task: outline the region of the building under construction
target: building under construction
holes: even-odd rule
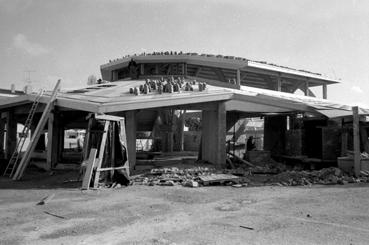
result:
[[[123,57],[101,65],[102,80],[96,84],[69,91],[59,90],[57,85],[53,92],[49,91],[25,94],[19,91],[1,91],[5,95],[0,100],[0,154],[3,159],[0,168],[4,173],[16,179],[20,179],[28,163],[44,160],[44,168],[52,169],[73,159],[77,164],[88,161],[94,148],[98,164],[93,165],[97,171],[123,169],[128,173],[138,167],[137,158],[143,151],[150,156],[162,152],[179,152],[190,148],[199,152],[198,158],[219,168],[225,168],[227,160],[227,153],[243,158],[245,151],[245,139],[250,135],[245,124],[257,118],[263,122],[258,135],[262,144],[247,157],[250,162],[262,155],[268,155],[277,160],[301,160],[323,166],[327,164],[334,165],[352,152],[352,159],[348,159],[357,175],[366,166],[361,159],[360,152],[369,152],[366,117],[368,110],[328,101],[328,85],[337,84],[338,80],[328,78],[320,74],[237,57],[177,52],[164,52]],[[82,131],[84,140],[80,151],[72,153],[66,151],[65,134],[71,129]],[[184,129],[186,125],[186,118],[197,117],[201,123],[198,136],[193,142],[186,147]],[[31,140],[23,149],[24,153],[18,153],[29,133]],[[317,96],[311,91],[313,87],[321,87],[321,95]],[[147,147],[140,147],[143,138],[150,141]],[[17,125],[25,125],[23,132],[17,134]],[[296,90],[301,90],[305,95],[295,95]],[[130,164],[121,164],[122,161]]]

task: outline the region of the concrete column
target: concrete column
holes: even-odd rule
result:
[[[323,85],[322,86],[323,99],[327,99],[327,85],[325,84]]]
[[[354,171],[356,176],[360,176],[361,166],[360,145],[359,125],[359,119],[358,108],[359,107],[355,106],[353,108],[352,106],[353,116],[353,135],[354,155]]]
[[[10,111],[6,113],[6,136],[5,145],[6,143],[5,152],[5,156],[8,158],[10,158],[12,153],[15,151],[17,142],[17,122],[13,111]]]
[[[127,143],[128,158],[130,166],[130,170],[133,170],[135,166],[136,162],[136,130],[137,124],[136,115],[136,111],[127,111],[125,114],[125,120]]]
[[[3,118],[2,119],[2,115],[0,112],[0,158],[4,158],[5,151],[4,147],[5,137],[4,139],[5,135],[5,126],[6,124]]]
[[[60,125],[58,122],[58,117],[56,113],[50,113],[48,121],[48,134],[47,149],[46,168],[50,170],[51,169],[55,167],[57,163],[59,154],[59,144],[60,140],[59,139],[60,135],[59,130],[60,132]]]
[[[237,69],[236,73],[237,77],[236,75],[236,81],[238,86],[241,86],[241,73],[240,69]]]
[[[305,96],[309,96],[309,81],[305,81],[304,86],[304,94]]]
[[[221,101],[218,105],[216,110],[203,110],[202,115],[202,160],[204,160],[212,163],[218,168],[224,168],[226,161],[226,116],[225,103]]]
[[[277,79],[277,91],[282,91],[282,80],[280,76],[278,76]]]
[[[284,154],[285,146],[285,135],[287,128],[287,116],[266,116],[264,119],[264,150],[266,150],[270,151],[272,155],[279,155]]]

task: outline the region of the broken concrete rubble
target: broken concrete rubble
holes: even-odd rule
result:
[[[153,169],[148,173],[137,175],[132,177],[132,185],[145,185],[152,186],[156,185],[165,186],[170,186],[181,185],[187,187],[196,187],[214,184],[227,185],[236,187],[255,186],[269,185],[286,186],[312,186],[313,184],[330,185],[365,182],[369,182],[369,172],[364,171],[360,177],[356,178],[345,173],[338,168],[334,167],[326,168],[319,170],[305,171],[307,170],[286,170],[282,171],[278,168],[273,168],[269,167],[263,168],[259,166],[252,168],[247,168],[227,169],[219,171],[211,168],[201,167],[197,167],[185,169],[180,169],[175,167],[171,168],[157,168]]]

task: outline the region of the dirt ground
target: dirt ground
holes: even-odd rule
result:
[[[76,178],[77,174],[66,171],[59,171],[52,176],[47,173],[28,175],[23,181],[13,182],[5,178],[0,178],[0,244],[155,244],[159,245],[178,244],[369,244],[369,184],[354,184],[330,186],[296,187],[274,187],[269,186],[236,188],[228,186],[219,186],[195,188],[176,186],[133,186],[117,189],[105,189],[94,191],[83,191],[79,189],[80,183],[63,183],[65,179]],[[55,194],[54,198],[45,205],[36,205],[44,196]]]

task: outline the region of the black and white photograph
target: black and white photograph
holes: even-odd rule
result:
[[[40,0],[0,0],[0,245],[259,245],[368,245],[369,240],[369,1],[361,0]]]

